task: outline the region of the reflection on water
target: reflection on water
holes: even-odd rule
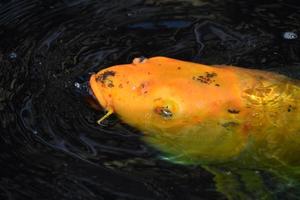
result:
[[[123,124],[116,118],[110,118],[102,127],[94,123],[104,112],[93,109],[87,102],[86,82],[91,73],[114,64],[130,62],[134,57],[141,56],[149,57],[158,55],[211,64],[228,64],[277,71],[300,79],[300,49],[299,36],[300,5],[294,1],[224,1],[193,1],[189,0],[173,1],[134,0],[130,1],[57,0],[50,3],[36,0],[20,1],[5,0],[0,3],[0,145],[0,161],[1,165],[0,192],[1,199],[162,199],[226,199],[223,195],[216,191],[212,175],[198,166],[180,166],[157,159],[157,152],[141,142],[137,131]],[[296,199],[292,191],[278,194],[277,199],[289,194],[291,199]],[[269,182],[269,187],[276,191],[275,183]]]

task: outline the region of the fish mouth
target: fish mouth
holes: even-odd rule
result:
[[[94,99],[100,104],[100,106],[106,109],[107,107],[107,103],[100,89],[99,85],[96,80],[96,76],[97,75],[93,74],[90,79],[89,84],[89,91],[91,92],[89,92]]]
[[[89,96],[93,98],[93,100],[97,101],[97,98],[92,89],[90,84],[89,82],[89,86],[87,90],[89,91],[87,91],[89,95]]]

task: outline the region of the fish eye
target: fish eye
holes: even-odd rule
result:
[[[176,110],[178,110],[178,106],[176,102],[174,100],[170,99],[165,99],[159,98],[154,100],[155,105],[154,109],[154,113],[158,115],[164,119],[167,120],[173,119],[174,118],[176,114]]]
[[[155,113],[161,116],[165,119],[171,119],[173,117],[173,113],[172,112],[168,107],[169,106],[164,106],[166,107],[156,107],[154,111]]]

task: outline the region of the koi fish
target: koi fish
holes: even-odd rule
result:
[[[113,66],[102,70],[90,77],[90,85],[94,95],[99,103],[108,113],[98,120],[98,124],[114,112],[121,120],[142,132],[145,141],[162,152],[168,160],[178,163],[201,165],[214,174],[217,189],[231,199],[248,199],[250,193],[255,198],[272,199],[272,195],[257,171],[264,170],[274,175],[287,184],[299,184],[300,166],[300,82],[283,75],[271,72],[228,66],[210,66],[163,57],[155,57],[147,59],[139,58],[134,59],[133,63]],[[240,180],[244,180],[243,186],[247,192],[240,191]],[[224,172],[235,169],[234,173],[229,174]]]

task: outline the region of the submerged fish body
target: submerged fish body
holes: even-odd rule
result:
[[[146,141],[167,155],[171,161],[190,164],[200,164],[206,166],[223,166],[239,168],[267,169],[283,177],[299,177],[300,169],[300,85],[299,81],[291,79],[283,75],[257,70],[253,70],[229,66],[209,66],[163,57],[154,57],[149,59],[136,59],[130,64],[118,65],[104,69],[91,76],[90,83],[93,92],[102,107],[109,111],[114,113],[125,122],[143,132]],[[224,190],[223,186],[219,184],[219,189]],[[218,179],[218,172],[214,173]]]

